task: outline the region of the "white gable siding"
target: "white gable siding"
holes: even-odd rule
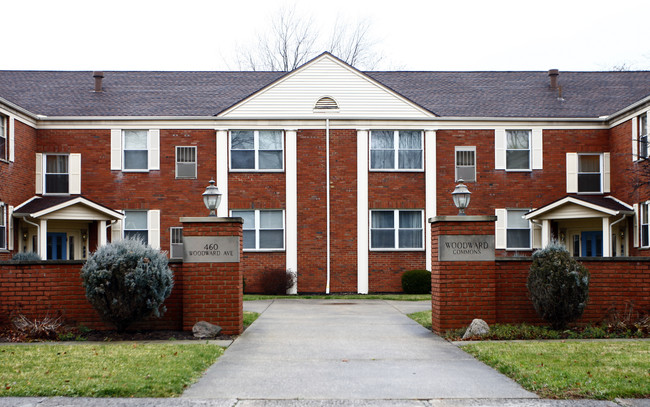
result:
[[[328,114],[338,117],[388,118],[407,118],[430,117],[434,116],[377,84],[361,74],[347,67],[330,57],[325,56],[302,69],[290,74],[284,79],[220,116],[232,118],[247,117],[263,118],[278,117],[323,117]],[[339,109],[337,113],[327,112],[314,112],[315,103],[323,96],[329,96],[337,101]]]

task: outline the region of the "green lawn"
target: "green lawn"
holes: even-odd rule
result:
[[[243,298],[246,301],[260,300],[277,299],[355,299],[378,300],[418,301],[431,301],[431,294],[342,294],[320,295],[287,295],[283,296],[271,295],[245,294]]]
[[[129,397],[172,397],[180,395],[187,387],[198,379],[201,375],[223,352],[223,348],[202,343],[185,345],[173,344],[121,344],[35,345],[0,345],[0,397],[17,396]]]
[[[245,329],[253,323],[260,315],[260,314],[255,312],[249,311],[244,311],[243,316],[243,321],[244,329]]]
[[[409,314],[407,316],[426,328],[430,330],[431,330],[432,326],[432,311],[428,310],[430,311],[422,311]]]
[[[579,341],[557,342],[539,341],[517,342],[477,342],[462,346],[462,349],[515,380],[525,388],[545,398],[585,398],[604,399],[650,397],[650,342],[629,340],[623,341],[608,341],[586,342]]]

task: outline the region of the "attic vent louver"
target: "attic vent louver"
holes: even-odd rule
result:
[[[339,109],[338,105],[334,99],[330,97],[321,97],[316,103],[314,107],[314,110],[337,110]]]

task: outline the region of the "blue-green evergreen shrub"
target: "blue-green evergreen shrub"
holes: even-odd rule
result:
[[[38,253],[32,252],[19,252],[21,253],[16,253],[12,258],[12,260],[19,261],[38,261],[42,260]]]
[[[585,266],[573,258],[563,245],[553,241],[546,248],[536,251],[533,255],[527,282],[527,287],[536,312],[555,329],[565,329],[568,323],[578,319],[583,313],[588,301],[589,281],[589,272]]]
[[[140,240],[125,239],[101,247],[91,255],[80,271],[88,300],[99,313],[104,320],[115,325],[118,331],[123,331],[132,323],[149,316],[160,317],[167,310],[162,303],[170,296],[173,286],[173,273],[168,266],[168,260],[163,253],[144,244]]]

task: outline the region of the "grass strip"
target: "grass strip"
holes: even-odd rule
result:
[[[201,375],[223,352],[223,348],[214,345],[202,344],[145,344],[130,343],[122,344],[34,345],[23,346],[9,345],[0,347],[0,397],[25,396],[114,397],[172,397],[180,395],[186,388],[198,379]]]
[[[432,312],[430,311],[422,311],[418,312],[407,314],[407,316],[415,321],[424,327],[430,330],[432,327]]]
[[[532,391],[545,398],[588,398],[599,399],[630,398],[644,398],[650,396],[650,342],[645,341],[625,340],[627,341],[559,342],[477,342],[462,346],[464,350],[513,379],[526,389]]]
[[[246,301],[284,299],[319,299],[323,300],[340,299],[385,300],[408,301],[431,301],[431,294],[349,294],[311,295],[269,295],[245,294],[243,298]]]
[[[260,314],[255,312],[249,311],[244,311],[243,316],[243,321],[244,329],[245,329],[253,323],[260,315]]]

